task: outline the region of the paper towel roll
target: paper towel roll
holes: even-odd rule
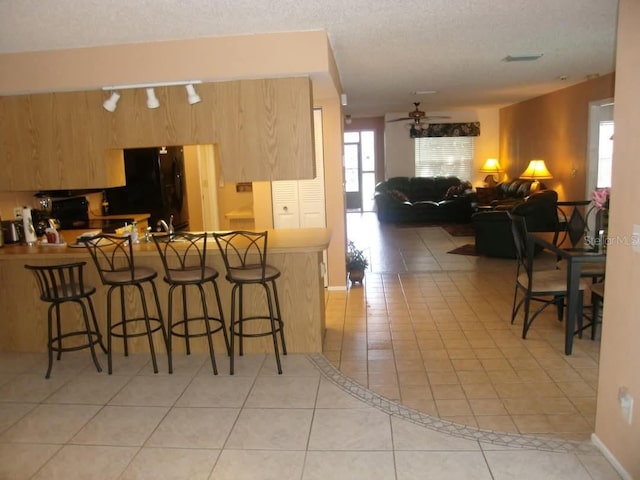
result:
[[[24,239],[26,243],[30,245],[35,243],[37,240],[32,218],[31,208],[24,206],[23,209],[22,214],[24,234]]]

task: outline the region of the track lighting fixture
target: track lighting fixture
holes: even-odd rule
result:
[[[194,85],[202,83],[202,80],[189,80],[187,81],[161,82],[141,84],[135,84],[113,85],[101,87],[103,91],[111,92],[110,98],[103,103],[103,107],[110,112],[114,112],[117,107],[117,103],[120,97],[118,90],[137,89],[145,88],[147,96],[147,108],[154,109],[159,107],[160,103],[153,88],[160,87],[185,86],[187,93],[187,102],[191,105],[201,102],[201,98],[196,91]]]
[[[187,84],[185,87],[187,92],[188,98],[188,103],[191,105],[195,104],[200,102],[201,100],[200,96],[196,93],[195,88],[192,84]]]
[[[155,94],[154,88],[146,88],[147,100],[147,107],[150,109],[154,109],[159,107],[160,103]]]
[[[117,92],[113,91],[108,99],[104,101],[103,106],[104,109],[110,112],[114,112],[115,111],[117,107],[117,103],[120,97],[120,96]]]

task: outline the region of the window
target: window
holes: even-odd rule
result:
[[[469,180],[471,176],[471,171],[474,155],[474,137],[469,136],[461,137],[429,137],[415,138],[415,176],[425,177],[436,176],[455,176],[463,180]]]

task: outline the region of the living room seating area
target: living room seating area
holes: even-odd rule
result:
[[[378,183],[375,188],[374,198],[379,222],[384,223],[412,223],[449,222],[466,223],[470,221],[473,210],[474,197],[471,184],[456,177],[393,177]]]

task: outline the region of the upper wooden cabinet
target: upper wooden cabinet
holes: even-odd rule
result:
[[[315,178],[311,85],[307,77],[247,80],[201,84],[196,87],[203,101],[194,105],[187,104],[185,88],[180,86],[155,88],[161,107],[151,110],[147,108],[144,89],[122,90],[117,110],[111,114],[101,107],[108,94],[101,91],[54,93],[0,97],[0,191],[100,188],[121,185],[123,181],[123,166],[118,149],[164,145],[218,144],[223,177],[230,182]]]

